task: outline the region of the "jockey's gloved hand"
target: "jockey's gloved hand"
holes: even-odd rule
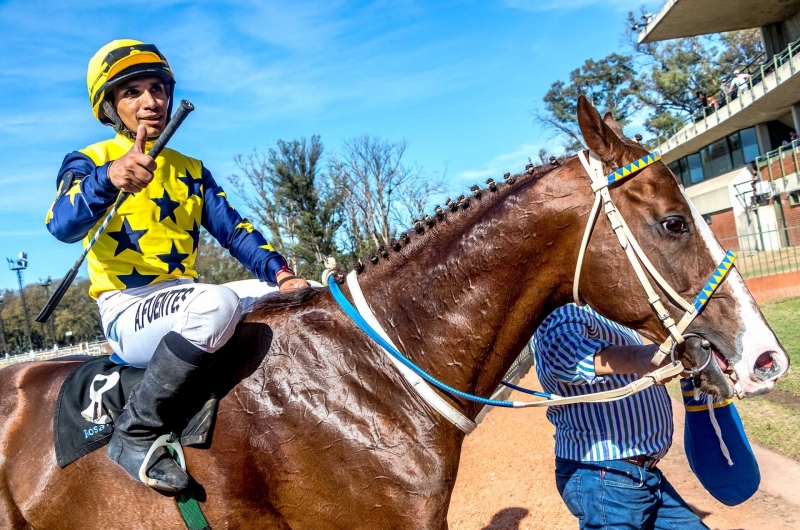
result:
[[[281,292],[287,292],[308,287],[310,286],[307,280],[296,276],[294,274],[290,269],[286,268],[276,273],[276,280]]]

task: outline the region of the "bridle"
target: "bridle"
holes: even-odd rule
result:
[[[660,365],[667,354],[671,356],[671,363],[656,369],[624,387],[588,394],[565,397],[527,389],[504,383],[512,388],[546,399],[546,401],[505,401],[489,399],[463,392],[440,381],[423,370],[400,352],[374,315],[361,290],[355,269],[348,274],[346,280],[355,308],[342,292],[333,274],[328,275],[327,284],[334,299],[352,321],[386,352],[405,380],[431,407],[465,433],[471,432],[476,424],[447,402],[428,385],[456,397],[486,405],[516,408],[539,407],[589,402],[608,402],[623,399],[684,372],[683,364],[675,359],[675,347],[691,335],[697,335],[685,332],[686,328],[702,310],[733,264],[736,255],[729,251],[692,304],[682,299],[650,263],[613,202],[608,189],[610,185],[636,173],[662,159],[656,151],[604,177],[602,170],[602,161],[589,151],[589,162],[582,151],[578,156],[592,181],[595,199],[582,240],[574,278],[573,295],[577,304],[582,305],[579,294],[579,284],[582,262],[601,203],[619,241],[648,297],[648,301],[669,335],[653,358],[653,364]],[[687,311],[677,324],[664,306],[645,273],[645,268],[671,300]],[[696,379],[710,361],[710,354],[708,362],[691,373]]]
[[[668,354],[675,363],[675,346],[684,343],[688,336],[700,337],[698,335],[685,333],[687,328],[703,309],[732,267],[736,257],[735,252],[729,251],[691,304],[681,297],[659,273],[648,259],[615,205],[609,191],[609,186],[624,179],[661,160],[661,155],[657,152],[651,153],[607,175],[603,175],[603,163],[599,156],[588,150],[588,160],[583,150],[578,156],[592,182],[592,189],[595,194],[595,200],[587,222],[578,255],[573,284],[573,297],[576,305],[584,305],[579,295],[579,284],[583,260],[601,204],[615,234],[647,296],[650,306],[669,335],[652,358],[652,363],[658,367]],[[645,269],[669,299],[685,311],[683,317],[676,323],[653,288]],[[695,380],[700,372],[708,366],[711,355],[701,368],[695,368],[690,371]]]

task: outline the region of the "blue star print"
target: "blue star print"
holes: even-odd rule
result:
[[[147,229],[139,230],[133,230],[127,218],[123,218],[122,228],[116,232],[107,232],[108,235],[117,242],[117,246],[115,250],[114,257],[126,250],[131,250],[140,254],[143,254],[139,241],[142,236],[148,231]]]
[[[165,189],[162,197],[158,199],[150,199],[160,207],[160,216],[159,221],[163,221],[164,219],[169,218],[174,222],[177,223],[174,211],[181,203],[172,200]]]

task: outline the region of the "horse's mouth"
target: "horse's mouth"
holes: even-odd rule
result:
[[[687,338],[686,350],[696,367],[704,367],[700,374],[701,390],[706,393],[718,396],[727,399],[735,396],[743,399],[744,395],[732,364],[713,344],[698,337]],[[704,348],[702,343],[708,344]]]
[[[712,347],[711,352],[714,360],[719,368],[721,372],[725,373],[732,372],[732,368],[730,368],[730,365],[725,357]]]
[[[734,397],[741,399],[758,396],[769,392],[774,385],[774,381],[781,375],[783,369],[777,353],[773,351],[762,352],[754,362],[751,373],[741,371],[749,369],[743,363],[737,362],[740,356],[727,357],[711,343],[708,349],[697,348],[697,344],[691,344],[687,338],[687,350],[690,354],[696,366],[704,366],[697,361],[703,363],[708,362],[703,370],[700,378],[702,391],[728,399]]]
[[[711,352],[716,366],[719,370],[720,376],[722,376],[723,380],[729,388],[725,389],[730,391],[732,395],[723,395],[727,398],[734,396],[740,399],[744,398],[745,394],[740,385],[735,371],[729,360],[718,351],[712,347]]]

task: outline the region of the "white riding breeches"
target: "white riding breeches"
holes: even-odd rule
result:
[[[141,368],[146,367],[161,339],[170,331],[175,331],[202,350],[213,353],[230,339],[242,315],[248,313],[259,298],[279,291],[277,285],[253,279],[218,285],[194,283],[188,280],[171,280],[148,286],[104,293],[98,299],[102,326],[108,341],[117,356],[126,363]]]

